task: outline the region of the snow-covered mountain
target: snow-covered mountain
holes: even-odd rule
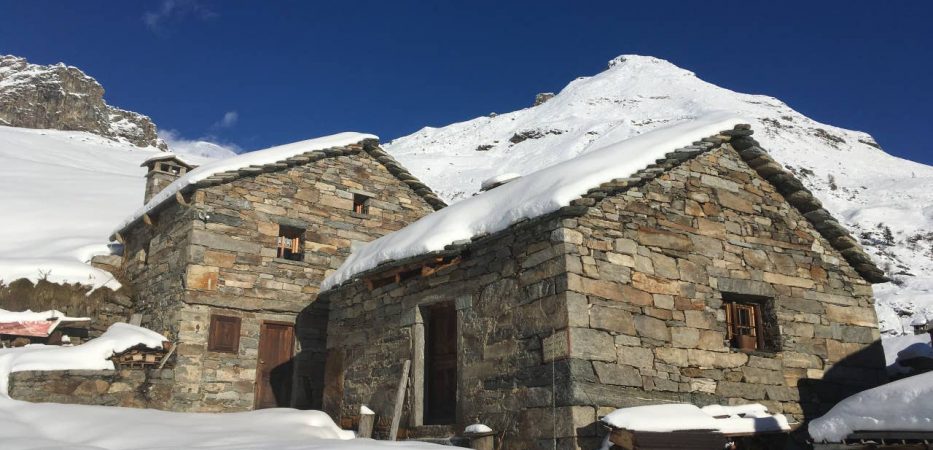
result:
[[[58,64],[45,66],[30,63],[24,58],[0,54],[0,125],[29,128],[86,131],[140,147],[155,146],[165,148],[165,144],[157,136],[156,127],[147,116],[108,105],[103,99],[104,89],[96,80],[75,67]]]
[[[607,70],[594,76],[577,78],[554,97],[539,96],[538,105],[510,113],[482,117],[440,128],[426,128],[385,145],[387,150],[449,202],[477,193],[483,180],[508,173],[526,174],[603,146],[672,123],[704,116],[716,111],[726,111],[746,117],[757,131],[755,137],[775,158],[796,173],[833,214],[845,222],[895,282],[875,286],[882,329],[893,334],[908,331],[910,322],[919,317],[933,318],[933,167],[894,157],[884,152],[870,135],[815,122],[773,97],[738,93],[705,82],[692,73],[663,60],[644,56],[626,55],[611,60]]]

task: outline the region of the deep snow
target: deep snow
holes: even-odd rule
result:
[[[323,412],[280,408],[237,413],[179,413],[145,409],[24,402],[11,399],[7,394],[9,374],[13,371],[82,369],[87,370],[113,370],[113,363],[107,359],[114,354],[140,344],[160,348],[164,337],[152,331],[123,323],[115,323],[100,337],[74,347],[36,345],[0,350],[0,448],[13,450],[44,449],[128,450],[183,449],[251,449],[256,450],[309,449],[360,450],[378,448],[409,450],[439,448],[434,445],[410,442],[394,443],[354,438],[353,431],[342,430]]]
[[[812,421],[808,428],[810,436],[816,441],[838,442],[854,431],[933,431],[933,404],[930,400],[933,396],[933,372],[927,372],[890,383],[850,396],[834,406],[827,414]]]

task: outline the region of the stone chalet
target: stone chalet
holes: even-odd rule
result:
[[[883,382],[883,363],[871,284],[887,280],[858,244],[807,189],[759,146],[748,125],[739,125],[670,152],[636,173],[598,185],[554,211],[515,222],[501,230],[449,243],[445,248],[357,269],[320,294],[310,308],[330,308],[323,408],[344,426],[354,423],[361,404],[376,411],[383,435],[393,410],[396,389],[406,359],[411,368],[400,434],[437,437],[458,432],[466,425],[479,421],[504,434],[503,449],[600,448],[597,418],[618,407],[683,401],[699,405],[758,402],[796,422],[817,416],[845,395]],[[513,195],[509,188],[517,179],[478,196]],[[454,213],[464,201],[428,216]],[[411,226],[382,240],[410,231]]]
[[[337,268],[355,245],[380,237],[446,205],[378,146],[375,136],[345,133],[236,156],[196,168],[167,153],[144,162],[148,169],[145,206],[129,218],[112,237],[125,245],[120,277],[131,291],[132,310],[142,315],[141,325],[160,332],[177,343],[171,392],[155,404],[168,409],[188,411],[232,411],[275,406],[315,407],[302,399],[319,398],[324,355],[306,351],[296,360],[297,342],[323,342],[327,313],[314,315],[321,324],[294,332],[295,317],[313,301],[326,272]],[[298,379],[291,376],[296,368],[303,374]]]

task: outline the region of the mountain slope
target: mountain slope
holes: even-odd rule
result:
[[[772,97],[737,93],[700,80],[693,73],[658,58],[628,55],[611,60],[606,72],[574,80],[557,95],[538,106],[491,117],[482,117],[440,128],[426,128],[386,144],[385,148],[447,201],[455,201],[476,193],[484,179],[507,173],[526,174],[589,151],[664,125],[724,111],[747,117],[756,131],[756,138],[779,161],[795,172],[833,214],[848,225],[866,248],[897,282],[875,286],[882,329],[891,333],[901,333],[915,317],[933,317],[933,168],[885,154],[869,134],[834,127],[813,121]]]
[[[128,142],[120,142],[86,132],[29,129],[0,126],[0,282],[10,282],[19,278],[37,279],[44,278],[54,282],[77,282],[93,286],[119,286],[108,273],[85,264],[93,255],[110,253],[107,246],[109,233],[127,215],[142,205],[146,170],[139,166],[143,161],[162,150],[156,147],[140,148]],[[206,159],[186,154],[186,159],[200,165]]]

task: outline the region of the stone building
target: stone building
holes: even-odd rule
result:
[[[142,326],[158,331],[177,343],[171,397],[156,402],[171,409],[190,411],[232,411],[294,404],[292,398],[314,398],[313,392],[321,383],[324,356],[303,351],[300,361],[293,357],[301,348],[295,342],[323,342],[326,316],[307,311],[309,321],[322,323],[295,334],[294,325],[298,313],[314,300],[325,273],[337,268],[354,246],[399,229],[445,204],[382,150],[374,136],[350,132],[249,153],[207,164],[192,170],[176,158],[168,157],[149,162],[147,204],[128,219],[112,237],[125,246],[121,277],[131,290],[132,310],[142,315]],[[293,378],[293,367],[301,368],[302,376]],[[315,406],[299,401],[295,406]]]
[[[795,421],[818,415],[845,394],[884,381],[871,284],[887,280],[854,239],[795,178],[758,146],[748,125],[691,136],[692,145],[671,151],[644,169],[618,174],[563,205],[470,239],[448,242],[444,248],[389,260],[365,261],[394,251],[389,242],[420,242],[443,230],[412,226],[382,238],[380,248],[356,254],[327,281],[316,302],[330,308],[323,408],[343,424],[350,424],[363,403],[383,418],[390,418],[403,362],[411,360],[411,375],[402,418],[402,431],[410,436],[449,435],[478,420],[504,434],[504,449],[600,447],[596,419],[617,407],[683,401],[696,404],[759,402]],[[433,214],[439,227],[474,204],[500,202],[559,172],[563,164],[503,185]],[[632,155],[618,154],[620,166]]]

